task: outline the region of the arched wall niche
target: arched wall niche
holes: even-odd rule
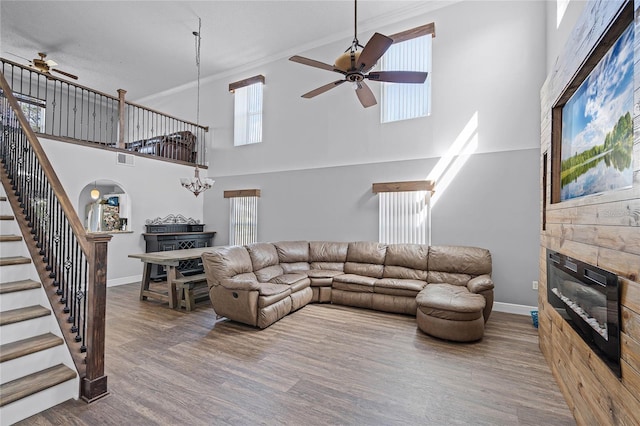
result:
[[[114,233],[131,232],[131,204],[129,196],[123,185],[112,180],[106,179],[99,179],[88,183],[81,191],[79,195],[77,211],[84,225],[88,232],[103,232]],[[94,199],[91,192],[95,189],[99,192],[98,198]]]

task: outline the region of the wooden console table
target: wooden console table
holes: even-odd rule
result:
[[[169,303],[170,308],[175,309],[180,308],[181,302],[178,298],[176,287],[176,279],[184,277],[178,269],[181,262],[199,259],[203,253],[211,249],[211,247],[196,248],[179,250],[163,251],[148,253],[131,254],[127,257],[140,259],[144,263],[143,270],[140,293],[140,300],[145,300],[149,297]],[[155,265],[161,265],[166,269],[167,277],[167,291],[157,291],[150,289],[152,267]]]

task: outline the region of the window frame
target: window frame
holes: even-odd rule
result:
[[[432,49],[429,53],[430,57],[428,61],[428,74],[427,79],[424,84],[428,85],[427,94],[427,109],[426,114],[400,118],[396,119],[385,119],[386,112],[388,107],[387,103],[390,102],[385,95],[386,85],[395,83],[382,83],[381,92],[380,122],[383,124],[412,119],[431,116],[431,80],[432,58]],[[404,42],[425,36],[430,35],[432,39],[436,37],[435,27],[435,23],[432,22],[427,24],[409,29],[389,36],[393,40],[393,44]],[[384,61],[384,57],[380,61]]]
[[[234,136],[233,138],[234,146],[252,145],[263,141],[263,124],[264,100],[263,87],[260,85],[260,105],[258,110],[251,111],[247,105],[247,108],[239,112],[238,109],[238,98],[234,98]],[[229,92],[235,94],[236,90],[244,89],[257,84],[265,85],[265,77],[262,75],[258,75],[229,84]],[[259,116],[260,129],[259,130],[259,140],[250,140],[247,129],[249,126],[249,118],[253,116]],[[245,137],[240,141],[238,135],[239,134],[238,129],[242,127],[244,132]],[[237,122],[239,116],[244,120],[242,126]]]

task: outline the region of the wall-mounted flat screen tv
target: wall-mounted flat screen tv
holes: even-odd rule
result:
[[[560,201],[628,187],[632,186],[633,172],[632,162],[633,154],[633,123],[634,27],[632,23],[627,27],[562,108],[562,130],[560,178]]]

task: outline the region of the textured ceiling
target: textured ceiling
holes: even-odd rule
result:
[[[59,64],[56,68],[80,76],[78,83],[114,95],[119,87],[128,90],[127,99],[134,100],[197,80],[197,69],[195,63],[195,37],[192,32],[198,30],[198,17],[202,20],[201,37],[201,78],[223,74],[262,62],[282,57],[330,42],[344,40],[348,46],[353,34],[354,4],[351,0],[291,1],[23,1],[1,0],[0,5],[0,56],[24,64],[42,51]],[[448,4],[453,1],[389,1],[361,0],[358,4],[358,31],[374,29],[376,25],[397,21]]]

